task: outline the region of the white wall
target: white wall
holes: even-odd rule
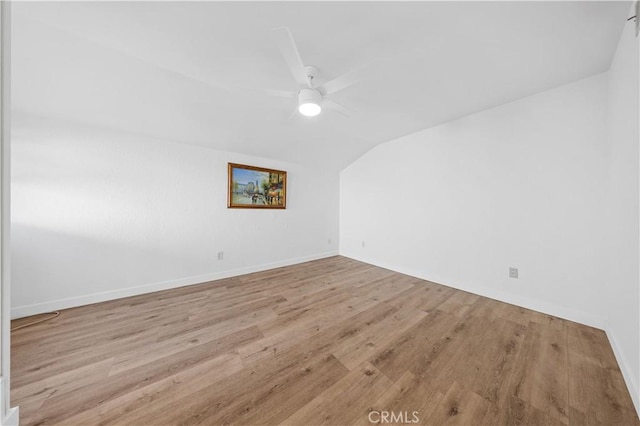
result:
[[[343,170],[340,179],[340,253],[347,256],[444,284],[591,325],[603,326],[605,313],[601,301],[608,270],[605,258],[604,200],[608,185],[608,156],[606,136],[607,75],[602,74],[407,136],[377,147]],[[519,267],[519,279],[508,278],[509,266]]]
[[[640,138],[638,125],[639,119],[639,44],[634,32],[634,22],[629,22],[624,29],[609,73],[608,126],[610,146],[610,177],[608,190],[609,196],[606,202],[609,231],[609,254],[610,270],[602,294],[607,297],[606,322],[606,330],[622,369],[637,408],[640,408],[638,397],[640,373],[640,341],[639,240],[640,236],[639,217],[639,169],[640,159],[638,146]]]
[[[338,228],[338,176],[336,172],[167,141],[147,139],[72,123],[61,123],[17,114],[13,130],[12,211],[12,270],[13,277],[12,312],[15,317],[240,274],[337,254]],[[287,210],[226,209],[227,161],[274,168],[289,171]],[[224,261],[216,260],[217,251],[224,251]]]

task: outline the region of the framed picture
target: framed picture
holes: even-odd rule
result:
[[[251,208],[274,209],[286,209],[286,182],[287,172],[283,171],[239,164],[228,163],[228,208]]]

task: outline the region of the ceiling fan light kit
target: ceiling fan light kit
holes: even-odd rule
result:
[[[318,90],[314,89],[301,89],[298,94],[298,109],[301,114],[307,116],[312,117],[320,114],[321,110],[320,102],[322,101],[322,96]]]

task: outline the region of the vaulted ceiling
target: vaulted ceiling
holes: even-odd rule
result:
[[[27,2],[13,2],[13,104],[15,113],[47,117],[224,150],[297,162],[322,164],[339,170],[379,143],[607,70],[631,4],[627,2],[565,2]],[[268,96],[262,88],[295,92],[299,89],[272,37],[272,28],[289,27],[295,39],[304,63],[319,68],[319,84],[356,69],[358,82],[331,96],[334,100],[354,110],[349,117],[327,108],[319,117],[307,118],[294,114],[297,99]]]

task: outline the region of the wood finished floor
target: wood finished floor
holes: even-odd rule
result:
[[[364,425],[380,418],[378,411],[392,412],[410,421],[415,410],[420,424],[507,425],[636,425],[640,424],[611,349],[603,331],[492,300],[341,257],[332,258],[203,284],[66,310],[57,319],[12,332],[12,405],[20,405],[21,425],[63,424],[68,425],[216,425],[221,424]]]

